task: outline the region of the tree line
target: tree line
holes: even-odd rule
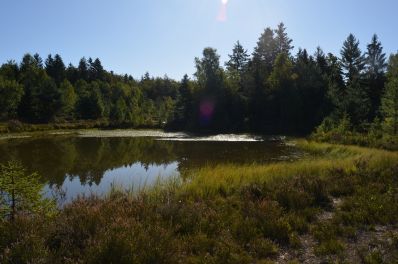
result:
[[[351,33],[344,42],[339,57],[331,53],[325,54],[319,46],[311,56],[306,49],[298,49],[297,54],[292,55],[293,45],[282,22],[275,29],[266,28],[259,38],[256,46],[251,54],[237,41],[226,63],[222,65],[216,50],[212,48],[205,48],[201,57],[195,59],[196,72],[191,80],[186,74],[180,82],[167,77],[155,78],[146,73],[139,81],[128,75],[120,75],[105,70],[99,59],[81,59],[78,66],[65,65],[60,55],[49,55],[45,61],[38,55],[26,54],[20,63],[11,60],[0,67],[0,120],[17,119],[31,123],[64,122],[79,120],[105,119],[114,124],[135,127],[149,125],[165,126],[169,128],[197,131],[251,131],[264,133],[309,134],[319,125],[324,130],[330,130],[343,124],[356,132],[365,132],[375,126],[392,135],[398,134],[398,54],[394,54],[388,59],[376,34],[372,37],[364,52],[360,50],[359,41]]]

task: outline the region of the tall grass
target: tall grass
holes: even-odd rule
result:
[[[268,263],[276,259],[280,252],[286,250],[298,251],[302,246],[300,236],[306,234],[312,236],[318,243],[315,252],[320,256],[331,254],[344,259],[345,238],[354,236],[360,230],[376,224],[398,224],[398,153],[358,147],[333,145],[297,140],[293,142],[306,153],[300,161],[262,165],[256,164],[240,166],[229,164],[209,166],[192,171],[180,178],[173,178],[165,182],[159,182],[150,188],[122,190],[116,187],[105,197],[86,197],[67,205],[52,219],[40,217],[19,220],[18,233],[5,222],[0,222],[0,263],[24,263],[29,262],[52,263]],[[324,223],[317,220],[320,213],[326,210],[332,210],[332,198],[343,199],[342,205],[333,218]],[[33,230],[27,227],[36,226]]]

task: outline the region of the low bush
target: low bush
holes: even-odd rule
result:
[[[369,230],[373,225],[398,224],[397,178],[398,154],[391,152],[297,141],[296,144],[306,150],[307,154],[303,160],[276,164],[243,166],[225,165],[202,168],[186,176],[186,181],[176,181],[134,194],[114,191],[104,198],[88,197],[73,201],[51,217],[44,215],[20,218],[15,226],[5,219],[0,221],[0,263],[7,263],[176,263],[270,263],[286,250],[294,251],[304,246],[299,235],[308,234],[316,240],[315,253],[321,257],[332,255],[343,256],[347,239],[354,239],[360,230]],[[332,218],[319,221],[319,215],[332,210],[336,211]],[[341,201],[338,208],[332,201],[338,197]]]

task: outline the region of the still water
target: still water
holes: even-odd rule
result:
[[[296,159],[300,154],[298,150],[292,146],[285,144],[280,138],[262,137],[251,135],[233,135],[194,136],[183,133],[170,133],[154,130],[122,130],[100,131],[87,130],[70,133],[51,133],[38,137],[0,137],[0,164],[9,160],[19,160],[31,172],[38,172],[47,184],[45,192],[49,196],[53,190],[61,188],[66,193],[66,200],[70,201],[80,195],[88,195],[92,193],[100,195],[107,193],[112,185],[128,189],[137,189],[150,186],[157,181],[171,177],[182,177],[191,170],[203,166],[211,166],[228,163],[239,164],[265,163]]]

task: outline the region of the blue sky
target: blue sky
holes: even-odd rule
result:
[[[306,48],[312,53],[318,45],[328,52],[338,54],[344,40],[351,31],[361,42],[362,51],[370,40],[373,33],[378,33],[387,54],[398,51],[398,1],[394,0],[343,0],[229,0],[227,7],[227,18],[224,22],[216,20],[222,5],[220,0],[2,0],[0,4],[0,63],[5,62],[10,59],[20,60],[23,54],[37,52],[44,57],[51,53],[59,53],[66,63],[77,64],[82,56],[100,58],[105,68],[121,74],[127,73],[139,78],[147,71],[153,76],[161,76],[165,74],[178,80],[186,73],[190,75],[194,72],[194,57],[200,56],[204,47],[213,47],[217,49],[223,63],[238,39],[251,54],[259,36],[266,26],[274,27],[283,20],[296,48],[301,47]]]

